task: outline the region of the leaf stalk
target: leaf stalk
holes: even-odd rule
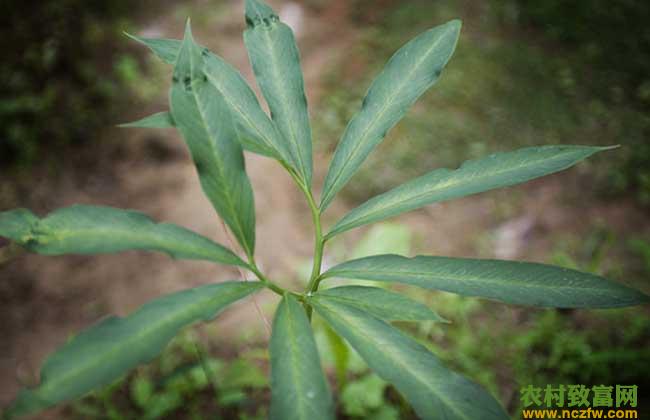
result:
[[[303,193],[306,199],[311,212],[314,229],[314,252],[312,269],[309,281],[304,293],[301,297],[300,301],[302,301],[309,319],[311,320],[312,310],[311,306],[304,300],[304,295],[308,295],[318,290],[320,273],[322,262],[325,240],[323,236],[320,207],[315,202],[311,188],[307,187],[303,181],[295,171],[286,165],[283,165],[287,170],[299,188]]]
[[[276,284],[270,280],[261,272],[257,266],[253,257],[250,257],[248,267],[255,275],[259,280],[262,283],[269,289],[278,295],[283,296],[287,293],[292,293]]]

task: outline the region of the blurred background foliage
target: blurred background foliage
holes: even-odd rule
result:
[[[615,167],[610,176],[616,187],[622,190],[632,188],[638,192],[638,198],[645,204],[650,203],[650,144],[647,140],[650,135],[650,119],[647,114],[650,109],[650,29],[646,23],[650,12],[650,4],[631,0],[613,1],[594,0],[587,2],[569,2],[558,0],[539,2],[527,0],[518,0],[515,7],[505,2],[496,2],[497,14],[504,23],[541,32],[542,37],[568,51],[561,61],[563,75],[572,85],[579,81],[579,88],[588,91],[593,107],[600,107],[602,101],[608,109],[619,107],[630,108],[620,117],[625,125],[616,129],[626,137],[622,144],[629,145],[625,151],[623,168],[617,175]],[[624,127],[638,127],[630,133]]]
[[[375,1],[355,0],[353,19],[364,29],[362,39],[348,60],[328,75],[332,93],[321,103],[323,131],[332,142],[324,146],[333,151],[339,133],[356,110],[367,86],[393,52],[410,38],[428,27],[430,21],[421,16],[431,16],[436,22],[462,15],[465,23],[461,43],[454,56],[455,71],[445,73],[445,79],[420,101],[389,137],[395,140],[382,143],[383,153],[373,154],[359,177],[364,180],[346,190],[354,200],[366,198],[384,189],[387,184],[394,185],[434,167],[456,165],[467,157],[476,158],[491,150],[545,143],[578,143],[582,140],[592,144],[623,144],[623,149],[602,159],[598,166],[607,169],[595,174],[604,193],[616,194],[634,191],[640,203],[650,203],[650,86],[650,30],[646,24],[650,9],[646,2],[626,1],[603,1],[573,2],[561,1],[492,0],[488,2],[462,2],[414,0],[403,2],[385,0],[377,8]],[[390,156],[393,168],[376,175],[386,156]],[[436,153],[430,153],[434,142]]]
[[[307,0],[299,3],[312,21],[354,29],[353,41],[333,61],[303,60],[303,64],[319,63],[318,100],[311,102],[317,153],[316,167],[323,171],[347,122],[356,111],[371,80],[398,47],[431,25],[459,16],[465,21],[460,45],[441,81],[415,105],[342,192],[344,209],[436,167],[453,167],[491,152],[541,144],[622,144],[621,148],[595,157],[560,179],[564,196],[538,182],[534,194],[512,189],[462,203],[463,213],[432,209],[332,242],[325,259],[327,264],[375,253],[444,253],[491,258],[499,254],[497,244],[536,210],[552,213],[573,211],[575,224],[553,231],[541,222],[517,236],[518,257],[595,272],[647,290],[650,273],[650,244],[648,218],[639,218],[650,206],[650,3],[641,1],[491,0],[482,2],[443,0],[361,0],[339,1]],[[8,1],[0,5],[5,36],[0,39],[4,55],[0,65],[0,162],[4,184],[0,185],[0,202],[13,174],[38,174],[38,167],[54,162],[64,172],[68,156],[123,137],[102,128],[143,116],[141,104],[166,96],[166,71],[121,35],[122,30],[138,31],[142,22],[156,21],[156,36],[178,37],[166,28],[179,28],[189,14],[201,33],[214,33],[217,24],[224,29],[214,38],[235,57],[229,40],[241,37],[241,1],[209,0],[151,2],[109,1]],[[642,390],[650,389],[650,319],[647,308],[600,311],[539,310],[404,288],[412,297],[430,305],[453,323],[399,324],[448,363],[489,388],[517,418],[521,385],[634,383]],[[268,400],[268,361],[264,331],[243,329],[225,339],[217,323],[186,331],[159,358],[109,387],[65,408],[61,418],[158,419],[186,418],[265,419]],[[370,371],[349,347],[316,320],[316,334],[326,368],[337,391],[341,419],[406,419],[415,417],[398,393]],[[143,154],[155,156],[160,167],[174,160],[166,141],[146,143]],[[303,55],[318,55],[325,40],[310,32],[303,35]],[[295,277],[304,278],[312,262],[306,259],[294,259]],[[12,194],[0,207],[30,204],[28,195]],[[620,210],[588,214],[587,209],[611,203],[620,204]],[[99,159],[91,152],[90,166],[102,160],[120,159],[121,153]],[[272,317],[274,301],[262,301],[263,310]],[[10,303],[6,289],[0,282],[0,302]],[[488,229],[480,234],[463,227],[466,223]],[[460,220],[446,225],[441,218]]]
[[[113,123],[121,106],[126,102],[129,94],[128,86],[136,76],[137,64],[126,52],[125,42],[119,42],[128,20],[136,18],[143,3],[125,0],[105,1],[64,0],[26,1],[6,0],[0,6],[0,13],[4,36],[0,38],[3,57],[0,67],[0,76],[3,82],[0,88],[0,164],[25,166],[34,165],[59,147],[98,141],[97,131]]]

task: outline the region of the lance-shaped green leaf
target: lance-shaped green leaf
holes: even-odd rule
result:
[[[384,138],[389,130],[400,120],[415,101],[436,82],[455,49],[461,28],[461,22],[456,19],[443,25],[432,28],[407,43],[394,54],[369,88],[360,110],[349,123],[337,147],[326,177],[321,200],[321,208],[325,209],[331,202],[338,191],[342,189],[370,153]]]
[[[308,187],[311,183],[312,169],[312,142],[303,77],[300,65],[299,53],[291,29],[283,23],[269,6],[258,0],[247,0],[245,13],[247,28],[244,34],[244,40],[258,84],[269,106],[272,118],[285,140],[300,174]]]
[[[230,112],[221,94],[208,80],[204,72],[204,62],[201,48],[194,43],[188,21],[185,39],[176,63],[170,95],[171,113],[178,129],[182,134],[193,158],[203,190],[218,213],[229,227],[248,255],[253,255],[255,240],[255,214],[253,194],[249,179],[245,171],[243,151],[237,140],[237,136]]]
[[[164,111],[153,114],[136,121],[128,123],[120,124],[119,127],[128,128],[173,128],[175,124],[171,115],[168,111]]]
[[[497,153],[484,158],[465,162],[461,167],[455,170],[439,169],[405,183],[387,192],[374,197],[351,211],[338,222],[327,235],[328,239],[335,235],[356,227],[386,219],[433,203],[461,197],[489,190],[513,185],[563,170],[597,152],[610,149],[609,147],[569,146],[543,146],[519,149],[513,152]]]
[[[303,307],[291,296],[287,294],[280,303],[276,312],[270,344],[271,368],[271,401],[270,418],[281,420],[307,420],[334,419],[334,408],[329,388],[321,366],[320,360],[310,324]]]
[[[292,165],[291,154],[277,127],[262,109],[255,94],[237,70],[214,54],[205,54],[205,61],[206,65],[205,72],[209,81],[223,96],[226,101],[237,124],[240,141],[247,150],[277,159],[287,164]]]
[[[81,254],[97,254],[112,253],[131,250],[146,250],[163,252],[174,258],[204,260],[239,266],[247,265],[231,251],[207,238],[177,225],[166,223],[156,223],[149,217],[139,212],[99,206],[76,205],[57,210],[40,219],[28,210],[18,209],[0,213],[0,236],[11,239],[31,252],[46,255]]]
[[[217,55],[203,48],[203,53],[205,65],[204,71],[209,81],[220,93],[230,109],[232,117],[236,124],[240,142],[245,149],[249,151],[274,158],[290,165],[292,161],[290,153],[277,128],[262,109],[255,94],[242,76],[240,72]],[[144,38],[126,34],[127,35],[150,48],[154,54],[168,64],[175,64],[182,44],[181,40]]]
[[[337,288],[325,289],[317,292],[313,295],[312,300],[324,300],[337,302],[358,308],[379,318],[384,320],[407,321],[423,321],[430,320],[440,322],[449,322],[426,306],[403,295],[389,291],[383,288],[362,286],[342,286]]]
[[[481,387],[462,376],[448,369],[426,348],[387,323],[365,312],[342,303],[324,299],[310,299],[310,302],[318,313],[328,322],[337,333],[344,337],[367,363],[380,377],[394,385],[406,398],[422,419],[504,420],[509,418],[497,401]]]
[[[53,405],[79,397],[99,387],[107,385],[138,365],[152,360],[182,328],[197,321],[206,321],[213,318],[228,305],[262,288],[262,284],[258,282],[229,282],[218,284],[211,284],[171,294],[147,303],[134,313],[125,318],[111,317],[77,335],[48,358],[42,367],[40,384],[35,388],[22,390],[8,411],[9,416],[17,416],[37,412]]]
[[[502,301],[506,303],[547,307],[572,308],[606,308],[630,306],[649,302],[649,297],[640,292],[599,276],[566,268],[536,263],[512,261],[471,259],[425,256],[411,258],[395,255],[378,255],[345,262],[332,268],[322,275],[326,278],[337,277],[402,283],[469,296],[477,296]]]

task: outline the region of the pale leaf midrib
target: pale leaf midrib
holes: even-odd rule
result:
[[[553,289],[562,289],[578,291],[592,290],[593,291],[607,292],[608,289],[588,287],[579,287],[568,285],[553,285],[553,287],[546,286],[538,283],[520,283],[514,284],[511,282],[500,280],[497,278],[466,276],[465,277],[452,274],[415,271],[383,271],[361,270],[336,270],[323,276],[328,278],[340,276],[341,277],[363,279],[365,274],[373,276],[377,275],[394,277],[407,276],[417,277],[419,279],[426,280],[430,279],[473,282],[479,282],[496,285],[511,287],[540,289],[544,290]]]
[[[157,323],[148,323],[137,333],[128,337],[125,341],[109,346],[110,350],[103,353],[101,358],[90,358],[88,363],[82,363],[77,365],[78,368],[74,370],[69,370],[67,375],[61,375],[56,378],[63,378],[56,382],[47,384],[46,387],[38,389],[37,392],[45,392],[48,388],[61,386],[61,384],[69,383],[79,376],[83,376],[86,371],[92,371],[94,367],[101,363],[107,359],[111,359],[117,354],[123,351],[124,348],[130,348],[135,343],[143,342],[147,337],[164,329],[176,319],[188,316],[187,314],[193,311],[200,312],[198,307],[202,308],[214,299],[223,297],[223,294],[217,294],[210,297],[201,302],[194,305],[188,305],[185,309],[174,314],[175,318],[171,316],[164,318],[164,321]],[[127,322],[133,315],[126,318],[118,318],[120,322]]]
[[[279,154],[279,153],[274,144],[269,139],[249,117],[247,113],[242,110],[229,96],[225,94],[225,90],[211,72],[204,71],[211,83],[222,95],[228,104],[233,109],[235,109],[239,116],[246,122],[248,126],[254,129],[258,136],[258,137],[262,139],[267,147],[274,152]],[[237,70],[233,68],[232,73],[233,77],[238,77]],[[216,59],[220,58],[213,53],[209,51]],[[181,47],[179,44],[176,54],[177,55]],[[177,40],[181,45],[183,41]]]
[[[348,229],[352,225],[369,223],[367,221],[377,217],[377,213],[389,212],[397,207],[419,205],[410,203],[421,199],[429,195],[438,194],[446,190],[457,187],[465,183],[469,184],[479,182],[484,182],[489,179],[501,176],[509,172],[518,171],[523,168],[533,166],[563,157],[563,154],[558,154],[550,158],[542,158],[532,161],[526,161],[514,166],[510,166],[493,171],[486,176],[479,171],[475,171],[468,176],[463,176],[461,167],[448,173],[452,175],[434,188],[402,200],[396,202],[388,201],[384,206],[372,209],[372,201],[362,204],[342,219],[340,224],[337,223],[332,230],[332,233],[339,233]],[[395,195],[399,195],[402,191],[410,189],[412,184],[416,184],[421,180],[416,178],[415,180],[379,195],[371,200],[375,202],[379,202],[387,197],[390,199]],[[363,210],[366,206],[371,208],[363,217],[354,217]],[[527,180],[514,182],[516,183],[526,182]],[[437,202],[439,200],[434,200],[428,204]],[[419,188],[425,188],[427,185],[423,185]],[[422,176],[427,177],[433,173]],[[440,169],[433,172],[439,171],[444,169]],[[505,183],[504,187],[509,185]],[[469,194],[475,194],[471,192]]]
[[[421,57],[408,73],[408,76],[403,78],[397,89],[394,89],[380,109],[374,116],[369,124],[367,124],[358,140],[354,143],[351,151],[347,158],[342,165],[331,184],[333,186],[328,191],[328,199],[334,193],[329,193],[329,191],[336,191],[337,186],[339,180],[346,168],[354,158],[362,144],[366,142],[366,137],[378,121],[392,104],[395,98],[410,82],[412,76],[426,60],[433,49],[439,45],[444,36],[440,36],[432,45]],[[361,114],[362,110],[354,118],[355,121]],[[379,79],[384,73],[385,68],[377,78]],[[345,139],[349,138],[346,135]]]
[[[344,297],[346,296],[339,296],[323,293],[320,299],[324,298],[347,305],[357,307],[369,313],[373,311],[377,310],[377,306],[367,303],[359,299]],[[409,320],[436,319],[435,318],[429,317],[423,318],[419,316],[415,315],[411,313],[408,317],[401,317],[397,318],[391,317],[385,317],[386,319],[395,320],[393,321],[402,320],[404,321]],[[393,310],[393,305],[389,306],[384,305],[382,309],[386,309]],[[399,310],[404,310],[400,308]]]
[[[398,357],[402,352],[391,352],[389,347],[384,347],[381,352],[386,355],[393,355],[392,360],[400,367],[402,371],[410,372],[412,377],[419,383],[421,384],[433,394],[437,396],[439,400],[443,401],[444,406],[448,407],[462,418],[470,420],[461,409],[455,407],[446,396],[440,393],[434,385],[427,381],[427,377],[421,375],[418,369],[413,370],[409,369],[410,365],[400,357]],[[356,328],[357,334],[359,336],[368,343],[373,343],[372,336],[366,333],[363,328]],[[331,315],[337,316],[336,310],[328,310],[326,306],[321,304],[320,306]],[[346,325],[350,324],[349,322],[345,322],[345,317],[338,315],[339,321]],[[387,328],[393,328],[389,324]],[[426,374],[430,372],[422,372]]]
[[[201,124],[207,136],[211,141],[208,142],[214,159],[219,163],[216,166],[219,173],[220,180],[219,182],[226,192],[225,197],[226,204],[230,213],[229,217],[232,219],[236,227],[237,232],[235,232],[236,236],[242,238],[242,246],[247,249],[247,253],[250,251],[247,236],[244,232],[243,226],[239,216],[240,213],[236,211],[231,195],[232,192],[225,181],[227,179],[223,171],[223,163],[220,158],[220,154],[215,149],[216,139],[214,139],[208,126],[206,120],[203,107],[204,105],[198,96],[195,89],[192,89],[192,96],[194,99],[197,109],[199,112]],[[193,67],[195,63],[191,62],[191,66]]]
[[[276,89],[277,92],[283,107],[285,109],[284,116],[285,117],[292,112],[286,112],[292,109],[287,105],[289,102],[285,93],[289,90],[286,85],[282,82],[286,79],[279,72],[275,44],[270,37],[270,31],[261,30],[257,33],[263,33],[263,37],[266,41],[270,53],[269,57],[271,61],[271,72],[273,75],[274,84],[281,86],[283,87],[280,89]],[[307,167],[303,159],[303,153],[304,151],[301,144],[298,140],[295,124],[290,120],[287,125],[290,131],[290,139],[289,139],[294,146],[297,154],[296,158],[300,166],[300,170],[306,178],[307,174]]]
[[[212,85],[220,92],[229,106],[236,111],[239,116],[245,121],[247,125],[253,129],[259,138],[263,140],[265,145],[270,148],[273,152],[277,154],[279,158],[284,159],[281,155],[276,146],[269,139],[269,138],[248,115],[237,103],[230,98],[230,96],[225,94],[225,89],[221,88],[217,80],[211,73],[205,72]]]
[[[111,239],[117,238],[123,240],[132,240],[136,242],[138,247],[132,249],[137,249],[146,250],[140,246],[150,247],[154,250],[166,252],[186,252],[197,255],[202,255],[206,257],[211,256],[211,260],[215,260],[212,251],[226,254],[222,249],[215,248],[214,246],[219,244],[210,244],[211,249],[205,248],[200,246],[188,245],[188,241],[172,241],[166,238],[154,229],[160,224],[155,224],[144,232],[140,231],[103,227],[99,229],[95,228],[77,229],[59,229],[54,232],[50,231],[46,231],[37,235],[42,237],[49,238],[56,241],[60,241],[69,238],[78,239],[91,238],[108,234]],[[38,246],[48,246],[48,240],[40,241],[37,239]],[[148,244],[142,244],[143,238],[151,242]],[[210,241],[209,239],[199,236],[200,238]],[[42,222],[46,223],[48,221],[44,220]]]
[[[287,333],[289,337],[290,353],[291,364],[290,362],[291,376],[293,381],[293,385],[302,385],[300,378],[300,372],[298,368],[301,364],[299,354],[299,350],[296,344],[296,334],[294,330],[292,309],[290,307],[290,302],[286,300],[287,318],[286,322],[287,326]],[[306,407],[304,399],[302,397],[302,389],[297,389],[293,386],[297,401],[298,411],[301,419],[308,420],[308,407]]]
[[[156,230],[160,223],[153,223],[153,226],[145,227],[146,232],[126,229],[118,229],[107,227],[79,229],[59,229],[55,231],[47,231],[37,234],[37,245],[46,247],[50,244],[50,240],[59,241],[69,238],[76,239],[83,239],[89,237],[96,239],[101,239],[102,234],[110,233],[110,238],[106,239],[131,240],[138,245],[129,249],[138,250],[151,250],[161,252],[166,252],[174,254],[184,252],[190,255],[207,258],[211,261],[234,264],[238,261],[229,253],[227,249],[203,236],[196,234],[198,239],[207,241],[209,246],[194,245],[184,240],[170,239]],[[48,223],[44,219],[41,223]],[[169,226],[181,227],[169,224]],[[195,234],[193,231],[187,232]]]

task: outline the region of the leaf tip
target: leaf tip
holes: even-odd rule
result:
[[[453,19],[448,22],[444,25],[445,27],[449,32],[454,40],[452,52],[455,50],[457,44],[460,37],[460,35],[462,27],[462,21],[459,19]]]
[[[141,37],[138,36],[130,33],[125,30],[121,32],[123,35],[139,43],[141,43],[143,42]]]
[[[623,146],[620,144],[616,144],[614,145],[604,146],[599,149],[602,151],[611,150],[620,148]]]
[[[448,22],[447,23],[448,26],[458,32],[462,29],[462,26],[463,24],[461,19],[453,19]]]
[[[245,18],[247,26],[250,28],[257,26],[260,22],[268,22],[271,20],[277,20],[278,17],[270,6],[263,2],[259,0],[246,0],[245,5]]]
[[[184,39],[193,41],[193,39],[191,27],[191,18],[189,17],[187,17],[185,24]]]

